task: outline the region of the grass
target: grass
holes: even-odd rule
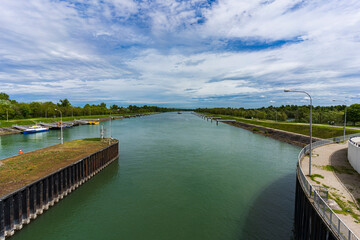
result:
[[[319,184],[321,183],[314,178],[320,178],[324,179],[324,176],[323,176],[319,174],[312,174],[310,177],[312,181],[317,182],[315,183]]]
[[[354,213],[352,207],[355,207],[356,209],[356,205],[352,202],[350,201],[344,202],[339,195],[335,193],[331,193],[329,196],[329,198],[333,199],[339,206],[342,210],[337,210],[333,209],[334,212],[340,214],[348,215],[349,214],[357,221],[355,222],[360,222],[360,215]]]
[[[281,130],[285,131],[292,132],[304,135],[310,135],[309,124],[304,124],[284,122],[277,122],[269,120],[265,120],[247,119],[228,115],[210,114],[209,115],[220,117],[224,119],[230,119],[235,120],[241,122],[257,125],[267,127]],[[322,138],[326,139],[327,138],[331,138],[343,135],[343,127],[330,127],[319,125],[315,125],[313,124],[312,128],[314,137]],[[360,129],[358,130],[351,129],[347,129],[346,134],[360,133]]]
[[[30,125],[35,124],[39,122],[49,123],[56,122],[61,120],[60,117],[52,118],[53,117],[49,117],[47,118],[40,118],[20,119],[12,119],[7,122],[6,120],[0,120],[0,127],[10,127],[13,125]],[[64,121],[73,121],[73,120],[82,118],[83,119],[93,119],[104,118],[109,117],[108,113],[107,115],[90,115],[84,116],[64,117],[61,119]],[[120,114],[112,115],[112,117],[119,116],[124,116],[138,114],[136,113],[128,113],[124,114]],[[140,113],[143,114],[150,114],[148,113]]]
[[[328,189],[330,189],[330,186],[323,184],[322,185],[322,186]]]
[[[352,175],[357,172],[354,169],[348,168],[344,166],[339,166],[325,165],[327,166],[322,166],[322,169],[328,171],[330,171],[341,174],[347,174]]]
[[[2,160],[0,167],[0,196],[8,194],[59,169],[64,167],[108,146],[108,139],[102,139],[95,138],[91,139],[85,139],[66,142],[62,145],[60,144],[41,149],[13,157]],[[116,139],[111,141],[117,141]]]

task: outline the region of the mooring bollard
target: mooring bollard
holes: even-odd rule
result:
[[[48,178],[46,178],[42,180],[43,186],[43,195],[42,193],[43,200],[43,204],[42,208],[46,210],[49,208],[49,204],[48,191],[49,189]]]
[[[24,224],[28,224],[30,222],[30,218],[29,201],[29,188],[27,187],[21,192],[22,200],[22,223]]]
[[[4,213],[3,202],[4,201],[0,200],[0,240],[4,240],[5,238],[5,233],[4,218]]]
[[[13,197],[12,195],[4,199],[4,207],[5,225],[5,236],[12,236],[14,233],[14,218],[13,201]]]
[[[18,230],[22,228],[22,201],[21,192],[16,192],[18,193],[14,194],[14,227],[17,231]]]
[[[42,214],[43,212],[43,183],[44,182],[40,181],[36,183],[36,214]]]

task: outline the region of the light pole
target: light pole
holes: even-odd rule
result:
[[[284,92],[292,92],[303,93],[307,95],[310,99],[310,144],[309,161],[309,176],[311,176],[311,167],[312,151],[312,98],[310,94],[304,91],[292,90],[284,90]]]
[[[110,146],[111,138],[111,126],[112,120],[111,113],[111,109],[110,111],[110,123],[109,136],[110,134],[109,139],[109,144]]]
[[[62,112],[60,110],[56,109],[55,110],[55,111],[59,111],[60,112],[61,120],[61,144],[63,144],[63,127],[62,116]]]
[[[345,142],[346,127],[346,120],[347,108],[346,101],[337,100],[333,99],[332,101],[334,102],[338,101],[336,102],[343,102],[345,106],[345,110],[344,123],[344,130],[343,141]]]

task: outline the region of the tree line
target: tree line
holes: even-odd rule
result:
[[[310,118],[309,106],[307,105],[300,106],[296,105],[283,105],[279,107],[270,106],[266,107],[249,109],[241,108],[200,108],[196,109],[197,112],[201,112],[213,114],[229,115],[241,117],[249,119],[253,119],[254,118],[263,120],[286,121],[292,121],[297,122],[308,123]],[[345,105],[338,105],[336,106],[314,106],[312,113],[312,119],[313,123],[326,124],[344,124]],[[347,122],[351,122],[354,126],[358,122],[360,122],[360,104],[353,104],[347,108]]]
[[[77,106],[73,106],[68,99],[61,99],[58,103],[48,102],[34,102],[28,103],[18,102],[15,100],[11,100],[8,94],[4,93],[0,93],[0,120],[13,119],[24,119],[29,118],[50,117],[59,116],[59,112],[54,109],[59,109],[62,113],[63,116],[77,116],[100,115],[120,114],[129,113],[159,112],[175,111],[179,111],[179,109],[166,108],[154,106],[146,106],[148,105],[140,106],[130,105],[127,107],[122,107],[115,104],[111,105],[109,109],[105,103],[95,104],[87,104],[82,107]]]

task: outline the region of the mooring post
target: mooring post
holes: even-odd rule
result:
[[[218,127],[218,121],[216,119],[216,124]]]
[[[35,219],[37,215],[36,214],[36,209],[35,204],[36,206],[36,185],[34,184],[29,187],[30,189],[29,201],[30,203],[30,217],[31,219]]]
[[[59,177],[58,173],[54,173],[56,174],[53,174],[54,178],[54,201],[57,202],[59,201]]]
[[[28,224],[30,221],[30,217],[29,200],[29,187],[26,187],[22,192],[22,223],[24,224]]]
[[[64,195],[63,180],[63,170],[59,172],[58,171],[59,179],[59,198],[62,199]]]
[[[13,199],[13,195],[9,196],[4,200],[4,206],[5,224],[5,236],[12,236],[14,233],[14,218]]]
[[[5,232],[4,217],[4,213],[3,200],[0,200],[0,240],[4,240],[5,238]]]
[[[36,214],[42,214],[43,212],[43,183],[44,182],[40,181],[37,183],[36,190]]]
[[[43,209],[47,210],[49,206],[48,191],[49,189],[48,184],[49,186],[48,182],[48,178],[46,178],[42,180],[43,186]]]
[[[67,169],[66,167],[63,171],[63,188],[64,196],[66,196],[68,191],[67,176]]]
[[[21,193],[19,190],[14,196],[14,228],[18,230],[22,228],[22,200]]]
[[[48,196],[49,206],[53,206],[54,204],[54,193],[53,195],[54,189],[54,182],[53,175],[51,175],[50,177],[49,175],[48,181],[49,179],[48,184]]]

